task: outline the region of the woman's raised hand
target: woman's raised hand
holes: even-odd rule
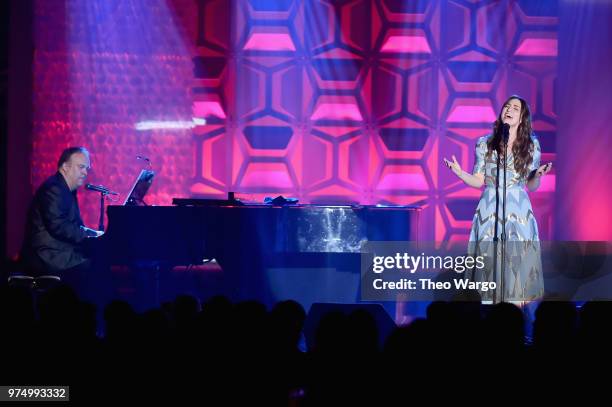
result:
[[[452,158],[453,160],[452,162],[444,158],[444,164],[453,171],[453,173],[459,177],[461,177],[462,173],[462,171],[461,167],[457,161],[456,157],[453,154]]]

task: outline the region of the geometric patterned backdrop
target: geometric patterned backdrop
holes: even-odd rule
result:
[[[255,0],[225,1],[163,0],[122,2],[73,0],[58,8],[57,3],[40,0],[36,3],[33,189],[53,171],[59,150],[70,144],[85,144],[92,152],[94,170],[90,179],[125,193],[142,163],[135,155],[148,155],[159,174],[148,197],[149,204],[169,204],[173,196],[220,197],[233,190],[243,199],[260,201],[265,196],[294,196],[307,203],[424,204],[420,238],[433,240],[466,239],[480,191],[463,186],[442,164],[442,158],[455,154],[465,170],[472,170],[475,139],[488,133],[504,99],[511,94],[520,94],[531,103],[534,128],[542,146],[543,162],[554,161],[556,128],[555,95],[558,18],[557,1],[432,1],[368,0],[341,1]],[[543,240],[552,237],[554,169],[536,193],[530,193]],[[97,197],[81,193],[80,199],[86,223],[97,224]],[[144,120],[167,128],[142,129]],[[204,117],[205,126],[189,120]]]

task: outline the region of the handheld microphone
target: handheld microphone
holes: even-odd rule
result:
[[[86,184],[85,187],[86,189],[102,193],[108,195],[118,195],[118,193],[113,191],[111,191],[107,188],[101,185]]]

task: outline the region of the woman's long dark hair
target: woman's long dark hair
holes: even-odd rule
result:
[[[528,174],[528,169],[533,159],[533,154],[534,144],[531,137],[532,133],[531,118],[530,109],[528,103],[522,98],[513,94],[503,104],[497,119],[493,125],[493,137],[490,138],[487,144],[487,155],[489,158],[494,150],[499,154],[503,154],[503,145],[502,141],[503,131],[503,127],[502,114],[506,105],[513,99],[519,100],[521,104],[521,120],[518,126],[516,139],[513,144],[512,151],[514,158],[514,165],[515,169],[522,177],[526,178]]]

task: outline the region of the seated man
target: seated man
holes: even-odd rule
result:
[[[21,256],[26,270],[33,275],[54,274],[61,277],[69,272],[89,268],[89,262],[82,250],[82,244],[86,238],[100,236],[104,233],[84,227],[80,214],[77,197],[77,189],[84,184],[90,165],[89,151],[82,147],[70,147],[63,151],[58,162],[58,172],[46,180],[37,190],[34,197],[29,210]]]

